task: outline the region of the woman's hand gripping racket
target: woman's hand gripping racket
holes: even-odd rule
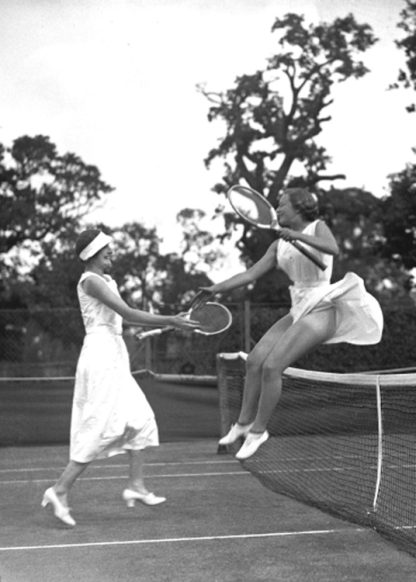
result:
[[[230,311],[224,306],[215,302],[194,303],[186,314],[188,318],[199,323],[199,327],[191,330],[193,332],[208,336],[218,334],[223,332],[231,326],[232,322],[232,316]],[[171,326],[155,329],[137,333],[135,337],[139,340],[158,335],[176,329]]]
[[[231,205],[237,214],[247,222],[262,229],[272,229],[278,231],[279,227],[276,210],[273,207],[260,193],[248,187],[235,185],[228,190],[227,197]],[[322,270],[326,270],[326,265],[300,242],[295,240],[288,241],[316,265]]]

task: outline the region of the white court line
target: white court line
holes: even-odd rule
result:
[[[155,467],[193,465],[212,465],[239,464],[238,460],[234,459],[212,460],[183,461],[173,462],[150,462],[146,463],[146,468]],[[0,473],[19,473],[45,471],[62,471],[65,465],[59,466],[11,468],[8,469],[4,468],[0,469]],[[91,470],[100,469],[109,470],[129,467],[127,462],[120,464],[95,464],[91,465]],[[293,462],[306,461],[310,462],[323,459],[328,460],[328,456],[320,456],[316,457],[291,457],[283,459],[284,462]],[[360,455],[334,455],[329,458],[338,460],[359,459]],[[401,465],[388,465],[389,468],[408,467],[416,466],[411,464],[403,464]],[[287,471],[293,471],[289,469]]]
[[[234,459],[201,460],[191,461],[165,462],[147,462],[145,467],[183,466],[181,465],[206,465],[239,464],[238,460]],[[60,466],[36,467],[0,469],[0,473],[23,473],[43,471],[62,471],[65,465]],[[305,457],[292,457],[281,459],[285,462],[293,462],[306,461],[310,462],[323,459],[328,460],[328,456],[323,456]],[[122,464],[95,464],[91,465],[91,470],[100,469],[109,470],[129,467],[127,462]],[[330,458],[336,460],[360,459],[360,455],[331,455]],[[388,464],[387,468],[411,468],[416,466],[415,464],[406,464],[396,465]],[[295,469],[289,470],[287,471],[295,471]],[[297,470],[302,472],[302,469]]]
[[[198,473],[159,474],[161,475],[153,474],[149,475],[150,478],[155,479],[199,477],[227,476],[232,475],[251,475],[255,476],[260,475],[312,473],[344,472],[353,471],[357,469],[356,467],[322,467],[320,468],[281,469],[274,470],[250,471],[249,470],[243,471],[212,472]],[[29,483],[47,483],[51,481],[51,478],[43,479],[22,479],[0,480],[0,486],[3,485]],[[77,481],[93,481],[116,480],[127,478],[127,475],[119,474],[121,475],[113,475],[90,477],[80,477]],[[388,466],[388,468],[398,469],[399,467],[411,468],[416,466],[408,464],[409,465]],[[369,465],[369,469],[376,469],[376,465]]]
[[[148,475],[153,479],[200,477],[225,476],[234,475],[251,475],[255,476],[260,475],[312,473],[344,472],[355,471],[357,467],[323,467],[319,468],[282,469],[254,471],[249,470],[241,471],[212,472],[200,473],[156,474]],[[5,484],[40,483],[47,483],[51,481],[51,478],[43,478],[41,479],[22,479],[0,480],[0,486]],[[121,475],[113,475],[90,477],[80,477],[77,481],[94,481],[115,480],[127,478],[127,475],[119,474]],[[386,467],[390,469],[409,468],[414,468],[416,465],[412,464],[406,464],[402,465],[389,465]],[[373,470],[377,469],[376,465],[371,465],[367,468]],[[126,468],[126,465],[119,466]]]
[[[292,473],[300,473],[323,472],[329,472],[333,471],[338,472],[345,472],[357,470],[357,467],[353,466],[351,467],[332,467],[310,468],[288,469],[265,470],[257,471],[255,470],[251,471],[253,475],[262,474],[269,474]],[[404,464],[400,465],[385,465],[385,470],[388,469],[415,468],[416,464]],[[366,468],[373,470],[377,470],[377,465],[370,465]]]
[[[231,472],[218,472],[196,473],[165,474],[158,475],[152,474],[147,477],[153,479],[166,478],[177,478],[200,477],[213,477],[218,476],[243,475],[250,476],[249,471],[233,471]],[[0,485],[8,484],[29,483],[50,483],[51,478],[46,479],[26,479],[4,480],[0,480]],[[93,481],[116,480],[125,479],[129,475],[124,475],[91,477],[81,477],[76,480],[79,481]]]
[[[240,464],[236,459],[232,458],[233,459],[190,461],[166,462],[153,462],[146,463],[146,468],[153,467],[175,466],[190,465]],[[27,472],[33,472],[53,470],[60,471],[64,468],[65,464],[60,466],[36,467],[0,469],[0,473]],[[128,467],[128,463],[121,464],[95,464],[91,465],[91,469],[103,469],[108,470]],[[313,460],[328,459],[328,457],[322,456],[318,457],[297,457],[285,458],[283,462],[297,462],[306,460],[310,462]],[[339,460],[360,458],[359,456],[353,455],[337,455],[330,458]]]
[[[101,547],[132,545],[159,544],[165,544],[183,542],[193,542],[223,540],[247,539],[266,538],[327,535],[350,532],[356,533],[359,532],[367,532],[372,530],[361,528],[345,528],[343,529],[311,530],[288,532],[280,532],[241,534],[220,535],[191,537],[159,538],[152,539],[100,542],[91,542],[67,544],[36,545],[28,546],[20,546],[0,547],[0,551],[4,552],[9,551],[41,550]]]
[[[238,461],[234,459],[229,460],[197,461],[167,462],[153,462],[146,463],[146,468],[153,467],[193,465],[231,464],[238,464]],[[20,468],[0,469],[0,473],[19,472],[34,472],[46,470],[56,470],[61,471],[65,465],[59,466]],[[104,469],[127,468],[129,463],[125,463],[123,464],[109,464],[105,465],[101,464],[95,464],[91,465],[91,469]]]

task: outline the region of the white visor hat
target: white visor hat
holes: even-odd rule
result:
[[[112,238],[102,232],[101,232],[79,253],[79,257],[82,261],[86,261],[97,253],[110,243],[112,242]]]

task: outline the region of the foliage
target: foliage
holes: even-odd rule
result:
[[[314,188],[319,182],[345,177],[341,174],[328,175],[326,171],[330,158],[325,149],[317,140],[330,118],[328,110],[333,101],[332,90],[335,84],[362,77],[368,72],[359,56],[377,42],[369,25],[357,23],[352,15],[335,19],[332,23],[306,24],[302,15],[290,13],[275,20],[271,31],[277,36],[277,51],[268,61],[264,69],[238,77],[232,88],[221,92],[208,91],[203,85],[199,89],[210,102],[208,120],[222,122],[224,135],[209,153],[205,161],[208,168],[216,160],[224,163],[224,174],[221,182],[215,185],[214,192],[224,193],[231,185],[243,181],[266,196],[272,205],[276,205],[279,193],[284,185],[303,184]],[[242,259],[249,265],[258,260],[275,238],[275,233],[257,230],[243,223],[231,213],[224,213],[226,237],[237,230],[239,237],[238,247],[242,254]],[[254,300],[270,300],[262,283],[258,282],[252,294]],[[274,275],[268,275],[269,290],[282,282]],[[298,177],[291,175],[296,170]]]
[[[67,228],[69,223],[75,224],[98,205],[103,196],[112,190],[101,178],[99,170],[95,166],[84,163],[79,157],[72,153],[58,154],[56,146],[50,142],[48,137],[40,135],[34,137],[24,136],[15,140],[11,148],[0,147],[0,200],[2,211],[0,215],[0,252],[5,253],[25,242],[42,242],[49,237],[59,237]]]
[[[148,228],[138,223],[127,223],[112,232],[115,242],[114,246],[113,275],[117,281],[124,298],[142,305],[152,298],[153,293],[157,292],[162,282],[162,276],[159,271],[160,261],[160,241],[155,228]]]
[[[76,291],[77,283],[83,268],[73,249],[77,233],[68,230],[60,241],[58,251],[52,243],[43,243],[43,251],[38,262],[24,277],[10,280],[11,297],[16,301],[11,307],[21,306],[29,309],[0,310],[0,329],[2,360],[18,360],[39,362],[52,361],[56,356],[71,352],[71,357],[78,352],[84,331],[79,311]],[[209,278],[196,270],[190,273],[183,258],[171,253],[164,255],[160,249],[160,240],[154,228],[148,229],[139,223],[130,223],[112,231],[101,224],[93,225],[113,235],[114,261],[112,275],[117,281],[121,294],[130,305],[149,310],[153,304],[159,312],[171,313],[187,307],[192,294],[199,286],[209,284]]]
[[[225,159],[225,173],[222,183],[216,185],[216,191],[220,192],[243,179],[252,187],[264,193],[272,204],[276,204],[278,195],[293,165],[297,162],[303,168],[307,184],[312,184],[329,177],[324,175],[329,159],[324,148],[315,141],[330,118],[326,111],[332,102],[331,89],[334,84],[365,75],[367,69],[357,56],[377,42],[369,25],[359,25],[352,15],[334,20],[332,24],[305,25],[303,16],[291,13],[275,20],[272,31],[278,35],[278,51],[268,61],[266,68],[237,78],[234,87],[222,93],[209,92],[203,87],[199,88],[212,104],[208,116],[209,121],[220,120],[225,124],[226,133],[217,146],[210,151],[206,160],[208,167],[215,158]]]
[[[334,262],[333,280],[341,279],[347,271],[353,271],[363,278],[368,290],[380,298],[387,300],[393,297],[406,296],[409,286],[410,276],[402,265],[386,252],[389,241],[385,228],[385,223],[389,218],[385,210],[383,201],[370,193],[357,188],[349,188],[341,190],[332,188],[328,191],[320,191],[319,196],[321,212],[324,219],[331,227],[336,237],[340,251]]]
[[[112,275],[116,280],[123,298],[131,305],[146,309],[152,304],[163,311],[164,306],[176,303],[180,306],[182,297],[184,304],[199,286],[209,284],[209,279],[197,270],[190,272],[183,258],[173,253],[163,254],[160,247],[161,241],[155,228],[148,228],[139,223],[129,223],[111,230],[103,224],[95,224],[94,228],[99,228],[113,237],[113,262]],[[51,245],[45,243],[39,261],[21,283],[15,283],[13,287],[17,295],[23,299],[23,304],[33,308],[78,306],[76,287],[84,266],[75,255],[73,248],[77,233],[67,232],[65,238],[61,238],[59,252]]]
[[[406,0],[406,7],[400,12],[401,19],[397,26],[404,31],[405,36],[395,42],[397,47],[403,50],[406,58],[406,66],[407,70],[400,69],[397,80],[391,87],[396,88],[400,87],[416,89],[416,0]],[[416,108],[415,102],[405,108],[410,112],[414,112]]]
[[[61,232],[60,237],[46,240],[42,243],[41,252],[38,259],[29,272],[18,285],[19,293],[24,299],[25,305],[32,309],[38,309],[50,307],[59,308],[73,307],[78,304],[76,289],[77,283],[84,267],[75,253],[74,242],[82,228],[73,224],[68,224],[67,228]],[[102,224],[95,224],[93,228],[99,228],[106,232],[110,230]]]
[[[390,176],[390,195],[383,199],[382,210],[382,218],[384,231],[386,239],[383,249],[384,255],[404,265],[405,268],[409,270],[416,266],[416,165],[408,164],[405,169],[398,173]]]
[[[85,220],[112,189],[103,181],[97,168],[84,162],[73,153],[59,154],[55,145],[45,136],[40,135],[33,137],[24,136],[15,140],[9,149],[0,144],[0,253],[3,259],[0,268],[0,306],[37,308],[77,306],[76,285],[83,268],[74,252],[74,243],[80,231],[89,227],[100,228],[111,235],[111,229],[102,224],[86,225]],[[173,297],[186,295],[185,291],[210,282],[199,270],[201,261],[212,265],[217,255],[214,248],[207,249],[213,241],[212,235],[194,227],[200,215],[195,211],[193,231],[186,231],[191,215],[183,211],[184,242],[188,252],[193,251],[198,261],[188,265],[183,257],[172,253],[163,255],[160,249],[161,241],[155,229],[149,229],[138,223],[130,223],[114,230],[115,244],[114,272],[124,297],[135,304],[143,305],[152,299],[161,305],[172,302]]]
[[[358,346],[346,343],[323,345],[312,351],[292,365],[303,369],[342,373],[351,373],[412,367],[416,365],[413,345],[408,338],[416,335],[416,306],[408,299],[401,301],[393,301],[382,304],[385,322],[382,340],[379,344],[371,346]],[[228,304],[233,314],[233,326],[218,338],[208,338],[177,334],[167,335],[156,340],[152,345],[154,353],[153,370],[159,372],[182,373],[186,366],[193,369],[191,373],[202,374],[215,374],[215,353],[245,351],[243,313],[242,305]],[[274,322],[288,312],[288,305],[270,304],[251,304],[250,323],[253,346]]]
[[[308,369],[347,373],[372,370],[382,370],[411,367],[416,365],[413,343],[408,339],[414,337],[416,332],[416,308],[409,302],[405,304],[397,301],[382,305],[385,321],[382,340],[379,344],[371,346],[357,346],[349,344],[336,344],[320,347],[315,351],[302,358],[296,365],[303,368]]]
[[[224,255],[223,251],[219,242],[212,232],[213,221],[208,224],[204,224],[206,217],[206,213],[200,209],[184,208],[177,215],[177,221],[182,230],[182,240],[180,246],[181,255],[186,262],[187,269],[191,272],[198,272],[202,267],[206,270],[212,269]],[[212,230],[207,230],[209,226]]]
[[[21,363],[19,370],[27,369],[31,375],[40,375],[33,366],[36,362],[46,364],[49,368],[66,362],[73,367],[82,341],[83,331],[78,309],[31,310],[0,310],[0,327],[7,332],[0,334],[2,362]],[[382,341],[374,346],[356,346],[344,343],[321,346],[300,359],[293,365],[306,369],[345,373],[373,370],[382,370],[415,366],[414,344],[408,340],[416,335],[416,306],[408,299],[405,301],[393,301],[382,304],[385,324]],[[192,367],[192,374],[215,374],[215,355],[220,352],[235,352],[245,350],[243,305],[228,304],[233,314],[233,325],[227,332],[213,338],[178,332],[164,335],[151,341],[154,355],[154,372],[183,373],[186,368]],[[253,342],[257,341],[274,322],[287,312],[289,305],[251,304],[250,324]],[[135,342],[128,342],[135,367],[140,367],[140,346]]]
[[[149,229],[138,223],[129,223],[113,232],[116,248],[113,273],[118,283],[123,297],[132,304],[139,305],[144,309],[153,304],[158,310],[165,311],[167,306],[173,306],[184,307],[193,292],[198,286],[209,284],[209,279],[195,267],[190,270],[184,259],[175,253],[162,254],[160,246],[161,241],[154,227]]]
[[[73,280],[70,275],[78,270],[72,268],[75,262],[72,247],[76,232],[80,230],[80,221],[101,202],[104,196],[113,189],[101,179],[99,170],[94,166],[86,163],[73,153],[59,154],[55,145],[45,136],[39,135],[34,137],[24,136],[16,139],[9,149],[0,144],[0,245],[1,267],[0,304],[4,307],[15,307],[30,306],[37,303],[44,304],[69,305]],[[44,287],[51,282],[51,264],[55,268],[53,288],[46,292]],[[68,293],[63,293],[64,286],[68,286]]]
[[[333,187],[328,190],[319,190],[318,194],[321,216],[332,229],[341,251],[334,261],[333,281],[341,279],[347,271],[353,271],[363,278],[368,289],[378,297],[388,299],[394,297],[407,295],[411,278],[405,267],[387,251],[389,242],[385,230],[385,225],[390,219],[394,225],[395,219],[383,205],[393,203],[389,197],[384,201],[364,190],[357,188],[338,189]],[[249,294],[252,301],[281,303],[289,300],[286,287],[291,283],[282,272],[276,271],[268,274],[260,279]],[[241,291],[228,296],[227,300],[240,300]],[[401,221],[397,230],[397,236],[401,234]],[[253,236],[256,237],[258,231],[252,230]],[[409,212],[406,219],[412,219]],[[260,244],[256,238],[256,245]],[[387,231],[389,237],[391,232]]]
[[[390,176],[390,196],[383,198],[383,223],[386,240],[383,250],[385,256],[389,257],[397,264],[408,270],[413,269],[416,265],[416,164],[408,164],[402,171]],[[412,0],[405,0],[405,6],[400,14],[401,19],[397,26],[404,32],[404,36],[396,42],[397,47],[403,50],[406,60],[406,70],[400,70],[397,81],[391,87],[396,88],[401,87],[416,90],[416,2]],[[410,112],[416,111],[416,104],[412,103],[406,109]],[[409,277],[407,288],[412,284]]]

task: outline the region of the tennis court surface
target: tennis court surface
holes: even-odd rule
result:
[[[66,463],[67,446],[35,446],[5,447],[0,450],[1,465],[0,480],[1,497],[0,572],[2,582],[68,582],[73,581],[138,582],[180,582],[219,581],[224,582],[293,581],[409,581],[415,579],[415,559],[399,550],[372,530],[343,521],[265,488],[229,454],[217,454],[216,439],[200,439],[186,442],[165,443],[148,454],[148,482],[155,491],[168,497],[167,503],[153,508],[140,505],[131,510],[123,505],[120,495],[127,473],[126,459],[122,456],[94,463],[74,487],[72,502],[77,528],[67,529],[56,522],[51,514],[40,507],[42,493],[53,481]]]
[[[148,451],[148,486],[169,500],[156,508],[140,505],[128,510],[121,499],[128,469],[124,455],[93,463],[74,486],[71,503],[77,527],[69,530],[40,506],[44,490],[52,484],[67,462],[72,380],[39,379],[3,381],[0,396],[0,576],[1,582],[131,582],[327,582],[349,581],[406,582],[415,580],[414,536],[416,519],[415,488],[416,403],[411,385],[387,386],[383,380],[364,378],[362,385],[329,381],[329,376],[297,375],[288,378],[284,396],[270,427],[271,437],[254,457],[240,465],[230,450],[219,455],[216,440],[238,413],[244,368],[241,356],[223,358],[216,377],[199,378],[197,386],[189,385],[183,379],[141,375],[138,379],[157,414],[162,442],[159,448]],[[384,533],[399,542],[397,546],[384,537]]]

